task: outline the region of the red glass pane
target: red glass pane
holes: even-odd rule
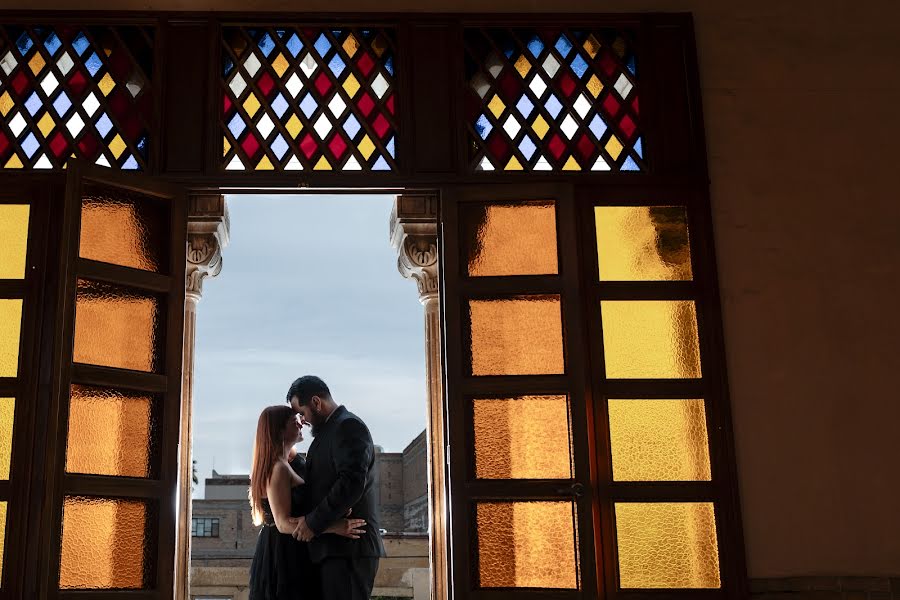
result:
[[[81,70],[77,70],[69,79],[69,86],[74,95],[79,96],[82,94],[87,84],[87,80]]]
[[[509,145],[502,135],[495,133],[490,136],[487,145],[490,152],[493,156],[504,163],[508,160],[509,150]]]
[[[379,138],[383,138],[389,129],[389,123],[382,114],[379,114],[374,121],[372,125],[375,131]]]
[[[320,95],[323,96],[326,94],[331,87],[331,82],[326,74],[323,72],[318,75],[315,81],[315,86]]]
[[[639,100],[637,95],[633,96],[632,106],[635,113],[635,114],[639,114]]]
[[[55,156],[61,157],[68,147],[68,142],[65,138],[61,131],[58,131],[51,141],[50,143],[50,147]]]
[[[499,84],[504,98],[508,104],[513,104],[518,100],[522,90],[520,82],[521,78],[517,75],[508,70],[503,74],[499,80]]]
[[[131,69],[131,62],[124,52],[118,50],[109,54],[109,70],[116,80],[121,80],[125,79],[130,75]]]
[[[99,149],[99,143],[95,136],[91,132],[87,132],[78,143],[78,147],[84,157],[91,160],[95,158]]]
[[[252,132],[247,134],[247,135],[241,143],[241,146],[245,153],[249,158],[253,158],[259,150],[260,146],[259,142]]]
[[[562,154],[565,150],[565,145],[561,138],[556,134],[554,134],[549,142],[548,147],[553,157],[558,160]]]
[[[334,156],[338,159],[342,157],[347,147],[347,145],[340,135],[341,134],[336,134],[332,139],[329,144],[329,148]]]
[[[315,152],[318,145],[316,141],[311,134],[307,133],[302,140],[300,144],[300,148],[303,153],[307,159],[311,159]]]
[[[567,71],[559,78],[559,87],[561,91],[565,97],[570,98],[575,89],[576,83],[572,76],[571,77]]]
[[[268,97],[274,87],[274,82],[268,72],[266,72],[258,79],[257,85],[264,97]]]
[[[587,134],[583,133],[580,138],[577,144],[577,148],[583,159],[588,159],[593,153],[595,149],[595,145],[589,138]]]
[[[620,129],[625,136],[626,140],[630,140],[634,133],[636,129],[636,125],[629,115],[626,114],[620,122]]]
[[[15,91],[19,96],[23,96],[30,88],[29,82],[27,77],[24,72],[24,70],[20,70],[17,75],[13,78],[12,82],[12,86]]]
[[[370,56],[367,52],[362,52],[357,61],[357,65],[361,73],[366,77],[370,74],[374,66],[374,62]]]
[[[392,115],[395,114],[395,101],[394,96],[393,94],[389,96],[389,97],[385,104],[385,105],[387,109]]]
[[[370,114],[375,105],[373,100],[368,93],[364,93],[362,97],[357,101],[357,105],[362,115],[366,117]]]
[[[612,56],[608,51],[604,50],[602,53],[599,63],[602,72],[608,76],[610,76],[615,72],[616,68],[616,64],[615,60]]]
[[[618,113],[620,106],[619,102],[610,92],[606,97],[602,103],[603,108],[609,115],[614,117]]]
[[[0,132],[0,157],[5,158],[6,153],[10,146],[9,142],[7,138],[1,130]]]
[[[225,95],[227,96],[224,96],[223,109],[223,114],[227,115],[233,105],[231,100],[229,96]]]

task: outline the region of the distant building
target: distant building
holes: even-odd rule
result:
[[[400,453],[385,453],[376,445],[376,483],[381,513],[379,523],[381,529],[385,530],[384,539],[388,557],[381,561],[373,596],[414,597],[414,587],[422,588],[421,582],[428,579],[428,508],[425,431],[423,431]],[[243,600],[248,596],[249,567],[254,553],[259,528],[253,526],[248,499],[249,475],[221,474],[213,470],[211,477],[205,480],[205,498],[192,501],[191,595],[193,599],[208,598]]]

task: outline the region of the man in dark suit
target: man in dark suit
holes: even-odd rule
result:
[[[312,428],[313,442],[307,453],[307,473],[304,515],[300,518],[293,537],[309,543],[309,552],[312,562],[320,566],[323,597],[329,600],[369,600],[380,558],[385,554],[379,531],[374,462],[374,446],[369,430],[361,419],[335,403],[326,384],[317,376],[303,376],[292,383],[286,399]],[[322,533],[329,525],[350,511],[352,517],[366,519],[365,532],[358,540]]]

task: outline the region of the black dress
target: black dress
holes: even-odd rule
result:
[[[260,530],[250,571],[250,600],[321,600],[321,594],[318,569],[311,563],[307,543],[295,541],[290,534],[280,533],[274,523],[274,518],[268,500],[264,498],[263,503],[265,525]],[[302,517],[303,495],[304,485],[293,486],[291,493],[291,517]],[[305,477],[305,461],[299,456],[290,464],[301,477]]]

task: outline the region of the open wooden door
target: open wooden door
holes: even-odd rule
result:
[[[84,597],[85,590],[104,590],[103,598],[168,598],[172,596],[181,375],[185,270],[186,200],[182,192],[134,174],[125,175],[70,161],[65,198],[61,251],[52,397],[47,435],[46,471],[48,482],[40,530],[39,596],[50,598]]]

